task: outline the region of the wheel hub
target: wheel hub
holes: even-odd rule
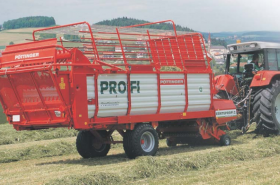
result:
[[[92,142],[92,146],[96,151],[100,151],[104,150],[105,146],[106,148],[105,144],[104,144],[98,140],[94,138],[93,138]]]
[[[143,133],[140,140],[141,148],[146,152],[150,152],[154,149],[155,145],[155,140],[154,136],[151,132],[147,131]]]
[[[275,101],[275,107],[274,105],[275,112],[275,116],[279,124],[280,122],[280,93],[279,93],[276,98]]]

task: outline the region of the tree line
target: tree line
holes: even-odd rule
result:
[[[35,27],[44,27],[51,26],[56,24],[55,20],[53,17],[41,16],[31,16],[29,17],[25,17],[17,19],[11,20],[9,20],[3,23],[3,28],[6,29],[16,29],[20,28]]]
[[[110,19],[112,20],[106,20],[95,23],[96,25],[100,25],[117,26],[121,27],[124,26],[129,26],[139,24],[149,23],[149,21],[141,20],[133,18],[123,17],[119,17],[121,18]],[[159,23],[161,24],[157,24],[142,26],[142,28],[158,29],[165,30],[173,30],[173,25],[170,23]],[[176,25],[176,29],[177,31],[181,31],[194,32],[194,30],[187,27],[179,26],[181,25]],[[139,28],[141,28],[140,26]]]
[[[224,40],[213,38],[211,38],[211,45],[215,45],[224,46],[226,47],[227,46],[227,42]]]

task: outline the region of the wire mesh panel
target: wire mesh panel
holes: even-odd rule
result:
[[[198,34],[186,34],[183,35],[158,39],[150,40],[148,42],[151,50],[152,58],[154,62],[159,64],[159,66],[176,66],[180,68],[187,67],[185,68],[192,67],[201,67],[206,68],[207,66],[206,53],[202,38],[202,36]]]
[[[129,70],[131,66],[135,65],[138,66],[152,66],[159,70],[162,66],[176,66],[183,70],[185,68],[207,68],[208,63],[206,56],[206,52],[202,35],[197,33],[192,33],[177,35],[174,23],[170,20],[160,22],[129,26],[114,29],[110,26],[90,25],[88,23],[84,22],[40,30],[35,31],[39,40],[44,38],[44,34],[54,34],[60,44],[67,49],[76,48],[82,51],[85,56],[94,64],[99,64],[106,68],[114,66],[119,66],[124,70]],[[158,30],[151,29],[147,30],[142,27],[153,24],[160,24],[165,22],[172,22],[174,31]]]
[[[166,38],[151,40],[149,40],[149,44],[151,48],[152,58],[156,64],[157,62],[158,64],[158,66],[176,66],[182,68],[182,62],[180,54],[180,52],[176,38],[177,37],[172,37],[174,38]]]
[[[194,67],[207,68],[208,66],[206,55],[206,51],[203,42],[203,37],[199,34],[190,34],[188,35],[184,35],[179,37],[180,42],[182,43],[184,42],[185,43],[185,47],[182,47],[182,50],[186,50],[185,55],[181,55],[183,56],[184,66],[187,68]]]

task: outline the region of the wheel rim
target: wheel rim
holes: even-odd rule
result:
[[[104,150],[106,146],[106,145],[102,143],[96,139],[94,138],[92,141],[92,147],[93,147],[95,151],[100,152]]]
[[[155,145],[155,140],[154,136],[151,132],[147,131],[143,133],[141,137],[140,144],[141,144],[141,148],[146,152],[151,152],[153,149]]]
[[[226,138],[224,142],[225,142],[225,145],[229,145],[230,143],[230,142],[229,138]]]
[[[280,93],[279,93],[276,98],[275,103],[275,116],[277,120],[278,123],[280,123]]]

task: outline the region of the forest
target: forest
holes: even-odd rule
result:
[[[149,23],[149,21],[141,20],[133,18],[123,17],[119,18],[117,18],[109,20],[106,20],[95,23],[97,25],[103,25],[114,26],[118,26],[122,27],[123,26],[127,26],[139,24]],[[142,28],[158,29],[165,30],[173,30],[173,25],[169,23],[162,23],[160,24],[156,24],[144,26]],[[181,25],[176,25],[176,29],[177,31],[181,31],[194,32],[194,30],[187,27],[179,26]]]
[[[16,29],[20,28],[37,27],[45,27],[52,26],[56,24],[55,20],[53,17],[41,16],[32,16],[28,17],[25,17],[12,20],[9,20],[3,23],[3,28],[6,29]]]

